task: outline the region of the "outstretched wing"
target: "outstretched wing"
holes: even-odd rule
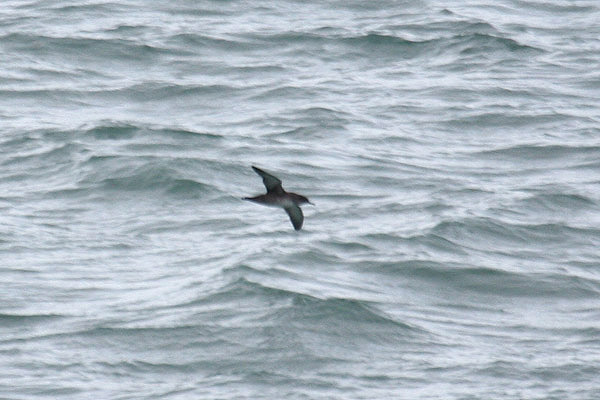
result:
[[[253,170],[262,177],[263,181],[268,193],[274,192],[279,193],[283,192],[282,186],[282,182],[276,177],[252,165]]]
[[[291,205],[293,206],[286,207],[285,210],[289,217],[293,225],[295,230],[299,230],[302,228],[304,216],[303,218],[303,214],[301,208],[296,205]]]

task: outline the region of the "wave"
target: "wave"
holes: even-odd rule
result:
[[[465,128],[471,128],[479,130],[487,130],[491,127],[503,126],[506,129],[518,129],[532,126],[537,127],[554,124],[564,121],[569,120],[572,116],[556,112],[534,113],[524,113],[518,110],[508,108],[503,112],[483,112],[479,111],[473,112],[466,112],[462,115],[442,119],[444,127]]]
[[[201,168],[212,162],[208,160],[196,162],[195,158],[186,156],[185,150],[192,146],[200,148],[216,145],[224,138],[220,135],[182,129],[151,127],[123,122],[105,121],[91,127],[71,131],[39,130],[1,143],[7,154],[0,162],[5,171],[0,176],[0,182],[24,182],[19,188],[55,198],[98,194],[97,189],[113,191],[156,191],[164,194],[196,198],[215,191],[215,186],[198,180],[189,172],[190,168]]]
[[[502,298],[514,298],[512,297],[547,299],[583,299],[591,297],[597,297],[600,293],[600,281],[559,272],[554,273],[534,270],[526,271],[507,271],[500,268],[477,266],[470,266],[459,263],[445,263],[432,261],[408,260],[399,263],[391,262],[380,264],[373,270],[389,275],[418,280],[440,288],[445,292],[454,293],[453,296],[458,293],[462,296],[469,297],[471,292],[486,296],[494,296]]]
[[[514,39],[504,37],[493,34],[483,33],[469,33],[454,36],[447,40],[449,46],[458,47],[460,55],[466,55],[470,56],[477,55],[483,55],[488,56],[496,51],[513,54],[516,56],[524,56],[524,54],[544,54],[545,50],[531,45],[523,44]]]
[[[0,37],[4,44],[14,50],[22,52],[30,52],[38,57],[42,56],[57,57],[73,56],[82,61],[98,60],[108,58],[123,62],[130,60],[152,62],[157,56],[172,55],[177,51],[171,48],[166,48],[132,40],[119,38],[76,37],[64,36],[54,36],[26,33],[10,33]]]
[[[37,170],[43,169],[42,162],[47,163],[44,165],[52,165],[68,163],[72,162],[75,155],[81,152],[83,148],[81,145],[71,143],[47,144],[49,143],[40,144],[34,139],[30,139],[27,150],[24,149],[9,156],[4,160],[0,164],[6,167],[10,167],[31,168]],[[26,172],[22,169],[21,174]]]
[[[555,158],[560,158],[584,155],[585,156],[596,155],[600,157],[600,146],[578,146],[560,145],[525,144],[490,150],[480,151],[473,154],[480,157],[499,159],[506,159],[529,160],[533,159],[538,160],[545,160]]]
[[[353,48],[360,48],[365,52],[371,54],[385,54],[389,56],[413,57],[418,54],[427,49],[428,45],[434,42],[430,40],[420,41],[416,41],[405,39],[399,36],[376,33],[370,33],[364,35],[349,37],[340,39],[341,42]]]
[[[25,325],[28,326],[32,324],[38,324],[45,323],[51,321],[55,321],[64,318],[64,316],[59,314],[14,314],[0,313],[0,324],[5,327],[21,327]]]
[[[576,194],[558,193],[540,193],[522,200],[514,207],[520,209],[525,208],[530,210],[551,212],[574,213],[580,213],[585,210],[593,211],[598,210],[599,204],[588,196]]]
[[[347,56],[361,56],[378,57],[373,60],[387,60],[391,58],[402,59],[452,52],[460,56],[469,56],[484,55],[488,57],[495,52],[500,52],[514,55],[514,57],[521,57],[525,54],[543,54],[544,50],[535,46],[521,43],[515,39],[503,37],[499,33],[481,32],[474,32],[462,33],[445,37],[428,35],[429,38],[421,40],[410,40],[398,35],[374,32],[354,36],[317,34],[306,32],[296,32],[276,35],[268,38],[282,44],[292,45],[301,44],[312,47],[333,46],[334,53],[343,52]],[[486,31],[485,25],[476,25]]]
[[[214,190],[213,186],[190,179],[181,178],[179,173],[174,169],[166,165],[159,165],[149,162],[138,166],[133,165],[127,168],[120,167],[116,168],[112,167],[113,172],[108,177],[100,171],[96,171],[97,178],[87,179],[83,181],[87,185],[101,186],[104,190],[114,191],[162,191],[168,193],[196,197],[204,195]],[[107,161],[118,164],[121,157],[115,156],[113,157],[102,157],[96,158],[99,161]],[[95,163],[95,156],[89,161]]]
[[[590,14],[597,13],[599,10],[596,5],[580,4],[575,4],[567,3],[563,4],[557,3],[535,2],[520,0],[514,0],[514,3],[520,8],[527,10],[536,11],[543,10],[550,13],[557,14],[568,14],[562,17],[564,18],[568,18],[570,14]]]
[[[141,138],[143,143],[138,143],[142,145],[159,147],[167,143],[174,142],[184,144],[189,144],[189,141],[194,141],[195,145],[199,140],[206,143],[223,139],[222,135],[212,133],[195,131],[184,129],[178,129],[171,127],[156,127],[118,121],[101,121],[91,127],[83,127],[82,135],[86,136],[99,140],[108,140],[112,141],[126,139]],[[160,143],[146,144],[150,136],[154,141],[159,140]],[[71,135],[78,136],[81,131],[70,132]]]
[[[218,37],[188,33],[183,33],[170,36],[167,43],[171,45],[180,46],[184,48],[193,48],[200,52],[203,52],[203,50],[220,51],[226,52],[230,54],[234,52],[243,52],[255,50],[264,50],[266,43],[262,43],[247,37],[238,35],[235,40]]]
[[[481,243],[489,247],[489,243],[508,245],[516,245],[528,247],[543,246],[550,244],[563,244],[570,239],[587,241],[592,238],[598,237],[600,229],[581,227],[574,227],[561,223],[511,223],[488,217],[475,217],[441,222],[434,227],[430,232],[450,240],[458,240],[464,245]]]
[[[187,305],[214,304],[221,304],[222,309],[228,309],[230,305],[236,303],[269,305],[260,321],[271,323],[275,321],[285,325],[296,322],[301,322],[315,329],[332,332],[350,329],[364,330],[366,335],[372,323],[382,329],[389,329],[400,335],[406,335],[419,332],[419,329],[397,320],[377,309],[375,304],[359,300],[340,298],[322,298],[307,294],[266,285],[241,276],[215,291],[194,301]],[[241,271],[237,267],[230,270],[228,274],[235,276]],[[242,275],[252,275],[247,272]]]

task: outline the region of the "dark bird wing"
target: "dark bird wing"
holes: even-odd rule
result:
[[[274,176],[252,165],[253,170],[262,177],[263,181],[268,193],[274,192],[279,193],[283,192],[281,180]]]
[[[299,230],[302,228],[304,216],[303,215],[301,208],[296,205],[292,205],[294,206],[286,207],[285,210],[289,217],[293,225],[295,230]]]

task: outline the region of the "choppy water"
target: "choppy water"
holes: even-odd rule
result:
[[[14,399],[599,399],[600,393],[600,5],[595,1],[269,1],[35,1],[3,1],[0,15],[0,398]],[[285,213],[239,200],[264,191],[252,163],[281,177],[286,188],[306,195],[318,205],[305,207],[305,229],[294,233]]]

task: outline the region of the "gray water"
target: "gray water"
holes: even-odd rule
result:
[[[600,388],[600,4],[595,1],[251,1],[34,1],[2,1],[0,20],[0,398],[13,399],[599,399]],[[296,233],[284,212],[240,200],[265,191],[254,164],[281,178],[286,189],[308,196],[317,206],[304,206],[304,229]]]

